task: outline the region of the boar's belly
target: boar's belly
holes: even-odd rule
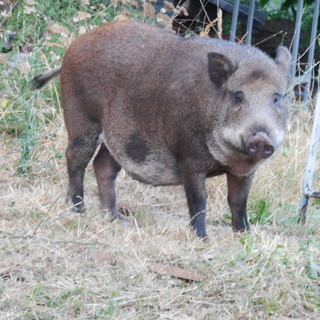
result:
[[[103,140],[111,154],[124,170],[135,179],[142,182],[156,186],[167,185],[176,185],[181,184],[180,172],[176,160],[168,150],[164,142],[159,137],[158,140],[148,138],[149,141],[145,138],[146,134],[137,133],[137,132],[127,135],[122,135],[114,130],[107,136],[102,133]]]
[[[122,167],[130,176],[139,181],[144,183],[149,184],[156,186],[171,185],[176,185],[181,184],[181,178],[175,163],[169,164],[162,161],[157,161],[154,157],[146,160],[142,163],[135,162],[127,159],[123,161],[119,161]]]

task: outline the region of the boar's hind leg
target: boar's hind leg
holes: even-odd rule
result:
[[[121,168],[119,164],[113,158],[104,144],[102,144],[98,153],[94,160],[94,169],[98,185],[101,208],[108,211],[112,214],[112,218],[115,218],[121,220],[123,219],[119,212],[117,211],[116,206],[115,182],[117,175]]]
[[[73,138],[69,137],[69,141],[68,146],[66,151],[67,165],[69,180],[68,197],[71,201],[73,206],[72,210],[76,212],[84,212],[85,210],[83,199],[83,182],[85,170],[95,151],[97,138],[83,135]]]
[[[228,202],[231,210],[232,216],[232,226],[234,231],[238,231],[242,232],[249,229],[249,225],[248,223],[246,210],[247,200],[251,184],[253,178],[253,174],[246,176],[239,177],[229,173],[227,174],[228,196]]]
[[[190,217],[190,223],[195,231],[197,236],[201,238],[207,237],[206,224],[206,205],[207,197],[205,187],[205,174],[199,173],[185,173],[183,176],[183,182],[186,194],[189,209]]]

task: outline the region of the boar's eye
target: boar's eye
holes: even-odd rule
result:
[[[280,103],[282,99],[282,95],[281,95],[277,93],[276,92],[273,96],[273,103],[276,104]]]
[[[242,91],[238,91],[234,93],[234,99],[235,103],[239,104],[243,103],[244,99],[244,93]]]

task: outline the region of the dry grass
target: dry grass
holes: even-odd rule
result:
[[[211,238],[206,242],[197,239],[188,228],[188,218],[184,194],[181,187],[154,188],[137,183],[121,172],[118,184],[118,205],[134,212],[133,227],[124,227],[116,223],[111,223],[99,212],[94,175],[90,165],[85,180],[88,211],[86,216],[72,215],[64,201],[67,180],[66,176],[65,159],[56,157],[57,152],[64,153],[66,137],[61,116],[42,128],[31,175],[23,177],[16,176],[16,166],[20,155],[16,139],[3,136],[1,146],[1,201],[0,302],[0,319],[256,319],[318,319],[320,303],[319,294],[319,278],[320,246],[318,241],[319,217],[316,206],[309,206],[309,222],[305,228],[290,221],[296,216],[308,145],[310,122],[308,113],[300,110],[297,116],[291,118],[285,146],[259,170],[251,194],[249,207],[254,207],[254,202],[264,199],[270,203],[273,226],[255,225],[250,234],[239,235],[232,232],[225,215],[228,211],[224,176],[207,180],[207,187],[209,192],[208,229]],[[148,266],[149,262],[156,262],[196,272],[204,277],[200,282],[188,282],[165,275],[159,275],[151,272]]]

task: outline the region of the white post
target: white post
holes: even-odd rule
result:
[[[299,222],[304,224],[306,219],[306,214],[308,203],[309,197],[320,198],[320,192],[311,189],[312,181],[315,163],[316,158],[317,154],[317,150],[320,133],[320,88],[318,89],[317,100],[314,116],[312,132],[308,158],[303,187],[302,193],[303,193],[301,200],[299,211]]]

